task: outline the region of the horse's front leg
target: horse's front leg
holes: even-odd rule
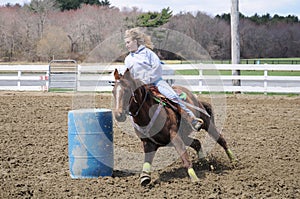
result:
[[[189,157],[186,149],[185,144],[181,138],[177,133],[178,132],[172,131],[174,132],[170,132],[171,136],[171,141],[177,152],[180,156],[182,160],[183,164],[183,165],[188,171],[188,173],[192,181],[192,182],[196,182],[199,181],[199,180],[193,168],[192,169],[192,164],[189,160]]]
[[[156,152],[158,148],[158,146],[154,143],[146,139],[142,141],[143,143],[144,153],[145,157],[144,158],[144,162],[142,172],[140,176],[140,182],[142,186],[145,186],[151,182],[151,166]]]

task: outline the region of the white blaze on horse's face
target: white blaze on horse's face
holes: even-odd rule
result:
[[[122,122],[126,120],[126,115],[124,105],[124,98],[123,94],[124,92],[122,86],[119,82],[116,82],[115,87],[113,91],[115,103],[115,106],[114,115],[117,121]]]
[[[116,100],[115,98],[116,102],[116,109],[119,109],[120,105],[120,98],[121,86],[119,85],[117,85],[116,90]]]

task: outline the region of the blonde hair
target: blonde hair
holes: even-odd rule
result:
[[[151,37],[142,32],[139,28],[131,28],[133,29],[126,30],[125,33],[125,38],[131,38],[133,40],[137,40],[138,45],[145,45],[147,48],[152,49],[154,48],[154,46],[151,40]]]

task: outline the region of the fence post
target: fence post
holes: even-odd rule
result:
[[[78,91],[79,86],[80,88],[80,83],[81,69],[82,69],[81,65],[78,65],[77,68],[77,75],[76,82],[77,80],[76,85],[76,91]]]
[[[18,80],[17,87],[18,85],[18,90],[21,90],[21,72],[22,74],[21,70],[18,70]]]
[[[200,90],[203,85],[203,70],[199,68],[199,89],[200,87],[199,92],[201,95],[202,91]]]
[[[264,93],[266,96],[267,92],[267,84],[268,74],[268,70],[266,69],[264,69]]]
[[[48,92],[49,92],[49,88],[50,74],[50,63],[48,66],[48,70],[46,72],[46,78],[47,76],[46,83],[46,89],[44,89]]]

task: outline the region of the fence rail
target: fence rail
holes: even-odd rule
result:
[[[236,65],[228,64],[167,64],[163,66],[164,73],[163,78],[171,80],[178,84],[188,87],[191,91],[202,92],[235,92],[239,91],[244,92],[275,93],[300,93],[300,78],[299,73],[300,69],[300,65],[289,65],[281,64],[277,65],[257,64],[240,64]],[[0,65],[0,90],[26,90],[45,91],[49,89],[49,76],[51,76],[49,69],[49,65]],[[121,65],[89,65],[78,65],[76,73],[72,73],[77,82],[75,90],[80,91],[111,91],[112,87],[108,83],[109,80],[113,80],[111,73],[115,68],[120,69]],[[221,71],[232,71],[230,70],[253,71],[261,71],[262,75],[243,75],[239,76],[229,75],[221,75]],[[278,71],[285,72],[289,71],[292,74],[288,76],[270,75],[270,71]],[[181,70],[195,70],[197,75],[180,75]],[[62,71],[59,71],[62,78],[66,78],[70,74],[69,70],[62,67]],[[232,80],[241,80],[241,86],[232,86]],[[34,82],[37,82],[41,85],[34,85]],[[7,85],[10,81],[12,85]]]
[[[47,65],[0,65],[0,90],[26,91],[47,91],[48,89],[49,81],[49,66]],[[24,82],[28,82],[25,85]]]

